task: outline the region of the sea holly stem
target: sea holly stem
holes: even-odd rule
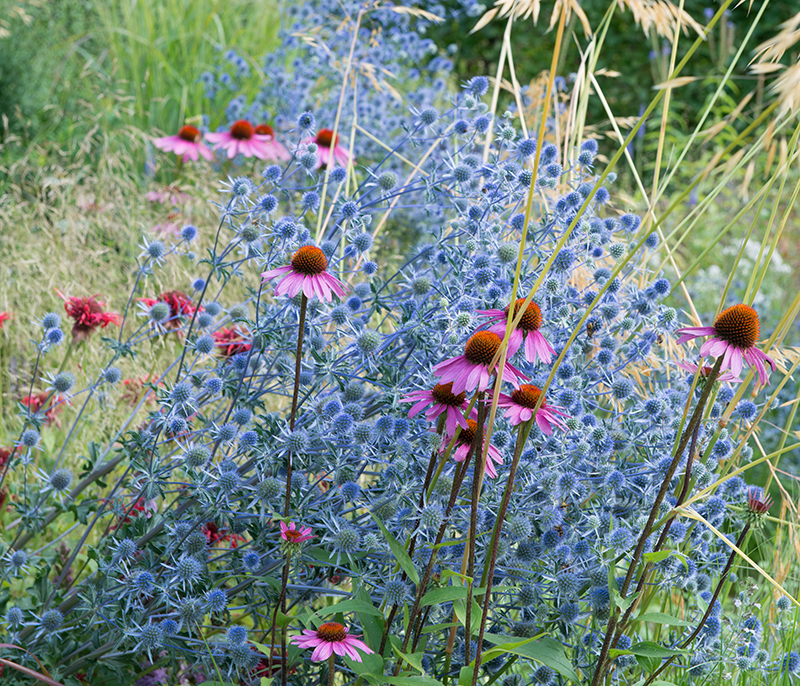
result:
[[[730,554],[726,565],[721,575],[712,597],[704,614],[697,626],[690,636],[684,641],[681,647],[685,649],[689,646],[702,630],[713,611],[714,606],[726,581],[732,567],[736,554],[736,550],[732,550]],[[645,682],[642,686],[648,686],[665,670],[674,662],[676,656],[672,656],[663,663]],[[747,521],[735,544],[736,548],[741,549],[746,537],[750,530],[753,522]],[[767,497],[770,504],[769,496]]]
[[[500,536],[511,496],[513,492],[515,477],[523,449],[532,428],[533,418],[519,425],[518,435],[506,485],[493,530],[489,548],[491,552],[489,564],[484,570],[481,581],[481,587],[485,587],[485,595],[483,599],[482,612],[476,648],[476,654],[472,680],[472,686],[476,685],[481,664],[482,654],[481,649],[486,627],[495,567],[497,558]]]
[[[712,391],[715,382],[719,375],[724,357],[719,356],[713,368],[706,378],[704,386],[688,425],[682,436],[658,493],[655,498],[646,524],[643,529],[634,552],[625,578],[620,591],[620,597],[625,598],[636,570],[643,553],[645,544],[652,530],[661,505],[669,489],[669,484],[676,471],[685,450],[696,427],[701,421],[705,406]],[[617,636],[616,632],[619,616],[616,611],[609,620],[603,644],[599,655],[595,672],[592,681],[592,686],[598,686],[604,673],[608,655],[613,639]]]

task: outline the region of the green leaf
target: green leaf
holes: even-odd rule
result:
[[[248,642],[262,654],[269,656],[271,651],[270,647],[255,641]]]
[[[666,648],[654,642],[648,641],[633,644],[630,649],[630,653],[638,656],[658,658],[667,658],[689,653],[687,650]]]
[[[274,678],[270,677],[269,678],[265,677],[262,676],[260,682],[260,686],[272,686],[272,684],[274,680]]]
[[[362,661],[357,662],[345,656],[344,660],[348,667],[357,675],[366,678],[370,676],[380,679],[383,679],[384,661],[382,656],[376,653],[372,653],[367,655],[361,653]]]
[[[479,628],[482,610],[474,598],[472,600],[472,607],[470,621],[472,633],[477,633]],[[453,601],[453,606],[456,616],[461,624],[466,627],[466,599]]]
[[[691,623],[671,616],[661,612],[650,612],[637,616],[630,621],[635,622],[641,622],[639,621],[651,622],[671,626],[691,626]]]
[[[424,651],[408,654],[409,653],[404,653],[396,646],[392,643],[392,648],[395,653],[401,660],[406,662],[412,666],[420,672],[420,674],[424,675],[425,671],[422,665],[422,659],[424,656]]]
[[[430,677],[424,676],[386,677],[388,676],[382,677],[383,682],[391,684],[395,686],[442,686],[441,682]]]
[[[459,676],[458,686],[471,686],[473,678],[474,672],[474,667],[470,666],[465,666],[461,668]]]
[[[643,554],[643,558],[650,563],[656,563],[664,560],[671,556],[673,552],[669,551],[662,550],[660,551],[652,552]]]
[[[383,617],[383,613],[371,604],[362,600],[354,599],[349,599],[321,609],[316,612],[319,617],[325,617],[338,612],[346,613],[351,612],[366,614],[374,616]]]
[[[533,642],[517,647],[508,647],[508,644],[520,643],[515,637],[486,633],[484,638],[495,645],[506,648],[507,652],[538,662],[553,669],[567,679],[577,682],[581,680],[564,653],[563,646],[557,641],[549,637],[545,637]]]
[[[421,608],[430,605],[442,604],[466,598],[467,594],[467,588],[463,586],[446,586],[433,589],[425,594],[421,600],[420,604]]]
[[[383,633],[384,623],[383,615],[380,619],[368,612],[362,612],[356,609],[356,615],[363,630],[364,638],[365,642],[376,652],[379,648]],[[373,608],[369,594],[366,589],[362,585],[357,594],[357,599]]]
[[[419,585],[420,581],[418,573],[407,551],[388,530],[380,520],[375,515],[371,513],[381,531],[397,561],[408,577],[415,585]]]

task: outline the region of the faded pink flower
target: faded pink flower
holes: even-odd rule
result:
[[[543,321],[540,308],[536,303],[530,302],[516,328],[511,332],[509,348],[519,349],[524,339],[525,347],[525,357],[529,362],[534,363],[538,357],[545,363],[550,363],[555,352],[543,335],[539,331]],[[498,322],[491,326],[488,330],[503,338],[505,334],[510,306],[503,310],[491,309],[477,312],[488,316]],[[524,302],[524,297],[516,300],[513,318]]]
[[[346,294],[343,284],[333,276],[327,273],[327,258],[320,248],[313,246],[303,246],[296,251],[292,257],[290,265],[270,270],[261,274],[262,282],[270,280],[278,276],[282,276],[275,289],[275,296],[287,295],[293,297],[302,291],[308,299],[315,295],[322,301],[328,302],[332,301],[332,292],[341,297]]]
[[[700,356],[724,357],[720,371],[730,369],[734,377],[740,376],[744,361],[755,370],[760,384],[769,384],[769,377],[763,362],[769,363],[773,371],[777,368],[774,361],[755,346],[760,334],[760,325],[758,315],[752,307],[744,304],[737,304],[726,309],[718,315],[712,327],[688,327],[677,330],[682,335],[676,342],[681,344],[698,337],[712,336],[700,348]]]
[[[535,385],[527,384],[522,384],[519,388],[513,391],[511,395],[499,394],[498,407],[508,408],[504,416],[515,426],[528,421],[534,416],[534,409],[541,395],[541,389]],[[548,404],[546,399],[535,413],[536,422],[542,432],[548,435],[552,435],[554,426],[562,430],[566,430],[566,426],[560,418],[569,416],[560,410],[564,408]]]
[[[286,147],[276,140],[274,131],[271,126],[264,124],[259,124],[254,130],[256,135],[263,136],[270,139],[264,142],[264,147],[267,153],[266,159],[276,161],[285,161],[291,159],[291,154]]]
[[[742,380],[734,376],[729,370],[719,375],[717,381],[732,383],[741,383]],[[677,366],[684,370],[693,374],[697,373],[698,365],[684,360],[684,361],[677,363]],[[712,367],[706,365],[702,367],[700,374],[701,378],[706,376],[712,371]]]
[[[183,161],[197,161],[200,155],[210,161],[213,157],[212,152],[202,141],[202,133],[195,127],[189,125],[185,125],[179,130],[178,134],[171,136],[157,138],[152,142],[156,147],[165,151],[171,151],[178,155],[183,155]]]
[[[464,349],[464,354],[444,361],[434,366],[432,371],[441,377],[441,384],[452,382],[452,392],[458,394],[475,390],[483,391],[488,387],[492,374],[497,373],[499,364],[490,370],[489,366],[500,348],[502,341],[499,335],[490,331],[478,331],[469,338]],[[506,361],[503,373],[503,378],[511,382],[516,388],[519,384],[520,380],[529,378]],[[509,340],[508,355],[510,358],[517,350]]]
[[[348,628],[336,622],[328,622],[321,625],[317,630],[305,629],[301,635],[292,637],[291,641],[301,648],[314,648],[311,658],[312,661],[318,662],[327,660],[331,655],[346,656],[357,662],[362,662],[362,658],[358,651],[362,651],[365,655],[374,653],[359,637],[348,635]]]
[[[334,141],[334,132],[329,129],[320,129],[315,137],[304,140],[303,143],[315,143],[318,147],[319,168],[324,168],[332,165],[331,161],[345,168],[348,163],[350,158],[349,153],[343,146],[339,145],[339,137],[337,133]]]
[[[458,437],[456,447],[453,453],[453,459],[457,462],[463,462],[469,454],[477,435],[477,422],[472,419],[467,419],[468,426],[461,431]],[[492,478],[497,478],[496,464],[503,464],[503,457],[499,450],[494,446],[489,443],[487,454],[487,458],[484,470],[486,475]],[[443,451],[452,439],[452,436],[446,436],[443,445]]]
[[[414,391],[406,397],[401,399],[400,402],[415,402],[407,414],[412,419],[425,407],[429,407],[426,413],[426,419],[431,422],[446,411],[446,429],[448,434],[454,435],[457,426],[467,429],[467,420],[464,416],[464,412],[470,404],[466,401],[465,393],[453,394],[452,389],[453,383],[436,384],[432,390],[420,390]],[[477,411],[473,408],[470,416],[475,416]]]
[[[258,134],[252,124],[245,120],[238,120],[232,124],[229,130],[225,132],[209,133],[206,137],[209,142],[214,143],[214,150],[220,149],[225,150],[229,159],[234,158],[238,153],[248,157],[255,157],[262,160],[273,159],[272,155],[274,151],[273,141],[269,136]]]

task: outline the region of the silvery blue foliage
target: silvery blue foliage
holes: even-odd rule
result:
[[[42,521],[64,510],[52,497],[59,491],[87,534],[81,551],[92,561],[76,581],[64,585],[65,568],[29,608],[8,607],[3,631],[34,654],[61,660],[66,678],[80,672],[107,679],[143,657],[228,678],[250,680],[267,674],[269,657],[248,643],[248,634],[267,646],[287,557],[292,628],[309,628],[311,613],[348,596],[387,612],[346,614],[351,629],[378,652],[383,634],[403,637],[402,605],[412,605],[429,560],[442,583],[460,573],[472,515],[466,484],[456,499],[460,463],[441,457],[449,439],[423,413],[410,415],[405,395],[435,385],[434,364],[461,354],[470,335],[486,324],[485,310],[504,310],[511,301],[529,186],[536,191],[520,265],[518,297],[532,296],[542,315],[541,332],[563,361],[557,367],[519,352],[510,360],[566,414],[564,428],[547,435],[535,424],[523,447],[509,516],[499,538],[488,633],[530,638],[544,632],[557,637],[574,669],[590,674],[626,566],[665,474],[689,395],[691,375],[675,368],[664,347],[677,325],[676,313],[665,302],[671,282],[644,267],[656,244],[640,233],[640,218],[614,210],[611,182],[598,186],[597,143],[586,140],[566,165],[554,143],[524,137],[510,116],[495,121],[499,134],[484,157],[488,80],[478,76],[456,91],[449,86],[450,63],[420,31],[425,24],[384,6],[363,18],[351,63],[402,75],[407,91],[398,99],[392,80],[361,67],[354,116],[349,86],[338,129],[356,159],[354,178],[321,168],[304,143],[312,126],[334,127],[343,66],[328,56],[349,54],[353,23],[338,21],[357,4],[325,2],[290,5],[279,50],[264,60],[266,84],[252,103],[233,90],[249,73],[235,51],[202,80],[214,104],[229,96],[221,126],[242,118],[271,122],[293,157],[256,175],[239,174],[213,195],[221,218],[191,312],[177,315],[161,300],[114,340],[85,393],[91,401],[102,385],[119,382],[119,360],[151,337],[183,335],[186,346],[150,389],[158,404],[104,445],[93,443],[87,481],[53,470],[48,487],[24,491],[16,504],[21,522],[0,572],[9,581],[37,564],[35,539]],[[656,562],[653,583],[665,593],[681,595],[689,622],[699,621],[729,550],[705,525],[676,519],[669,532],[668,549],[681,552]],[[301,297],[274,296],[274,282],[261,283],[259,273],[284,266],[302,246],[320,246],[330,273],[346,284],[347,296],[330,302],[312,297],[303,310],[303,348],[295,376]],[[499,456],[496,478],[484,478],[476,518],[476,577],[483,575],[518,433],[500,410],[491,440]],[[723,461],[741,447],[735,428],[719,431],[715,420],[734,397],[723,384],[697,437],[696,490],[717,481]],[[745,654],[727,657],[719,636],[728,629],[712,614],[697,641],[702,659],[796,672],[796,653],[776,665],[756,658],[766,634],[751,621]],[[734,537],[741,528],[749,489],[739,478],[729,480],[696,508],[714,526]],[[445,653],[449,630],[428,632],[422,664],[432,678],[456,677],[467,655],[462,627],[452,661]],[[187,226],[175,246],[151,241],[140,256],[140,276],[146,276],[198,237]],[[30,415],[10,469],[19,474],[39,447],[41,422]],[[279,519],[311,528],[314,538],[293,558],[281,541]],[[546,685],[562,677],[523,658],[510,672]],[[308,683],[318,672],[306,654],[291,651],[291,683]],[[424,619],[431,626],[452,621],[454,602],[429,604]],[[246,302],[227,303],[225,288],[236,278],[248,287]],[[733,416],[744,423],[761,411],[757,400],[739,402]],[[124,472],[112,490],[96,485],[113,468]],[[634,673],[638,662],[621,656],[614,677]],[[676,646],[688,632],[678,627],[661,637],[665,646]],[[71,374],[52,381],[57,392],[73,392]],[[398,559],[391,546],[415,541],[408,559]],[[482,675],[497,673],[507,657],[484,664]],[[637,627],[618,647],[648,638]],[[685,457],[668,491],[678,490]],[[539,146],[542,154],[535,180],[532,162]],[[418,174],[404,161],[424,158]],[[82,640],[50,640],[80,631]],[[356,125],[379,136],[352,135]],[[644,543],[651,551],[661,529]],[[61,322],[48,313],[50,331]],[[280,640],[271,656],[280,664]],[[395,658],[385,651],[387,674]],[[296,390],[297,416],[289,421]]]

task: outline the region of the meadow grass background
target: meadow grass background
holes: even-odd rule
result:
[[[170,211],[144,199],[151,188],[175,182],[192,198],[175,221],[196,224],[207,238],[217,218],[208,196],[221,170],[198,164],[176,177],[172,155],[158,155],[154,179],[146,171],[149,138],[175,131],[186,118],[208,113],[212,127],[222,122],[222,113],[210,111],[197,77],[218,62],[223,51],[232,46],[248,60],[257,87],[261,57],[275,44],[281,8],[271,0],[167,0],[160,2],[65,0],[45,1],[1,0],[2,37],[0,41],[0,309],[14,314],[0,333],[0,446],[12,443],[18,433],[17,401],[30,382],[32,319],[64,307],[54,289],[73,295],[98,294],[115,312],[123,309],[135,279],[135,261],[143,239]],[[699,311],[711,317],[745,231],[735,231],[708,255],[696,260],[710,240],[724,229],[771,173],[786,149],[791,130],[775,139],[775,151],[758,154],[751,168],[738,169],[704,217],[673,250],[679,269],[694,268],[686,283]],[[622,15],[616,19],[607,63],[621,73],[609,79],[606,95],[615,116],[634,118],[664,71],[663,39],[653,33],[649,38]],[[766,225],[775,206],[790,214],[761,290],[762,338],[773,329],[781,306],[800,289],[800,218],[786,193],[774,188],[740,220],[741,227]],[[687,185],[762,111],[768,94],[763,82],[749,76],[743,63],[716,108],[713,122],[724,122],[683,164],[672,187]],[[787,496],[764,540],[753,541],[750,553],[797,596],[798,512],[786,503],[797,502],[800,455],[783,457],[778,479]],[[651,184],[658,137],[665,136],[668,151],[683,145],[715,81],[710,77],[678,90],[662,135],[658,116],[647,124],[645,135],[635,140],[632,153],[645,185]],[[495,73],[498,41],[498,26],[471,38],[465,35],[473,18],[447,23],[433,35],[443,49],[458,41],[454,56],[464,79],[477,73]],[[527,23],[514,34],[518,78],[535,88],[540,71],[549,63],[552,35]],[[153,295],[169,289],[187,290],[198,275],[190,262],[169,261],[137,295]],[[167,335],[122,366],[125,377],[141,377],[173,353],[180,343]],[[701,52],[701,64],[713,71],[726,66],[747,16],[739,12],[729,35],[720,35]],[[130,408],[120,401],[120,412],[96,413],[72,441],[77,447],[98,436],[110,437]],[[678,189],[658,202],[656,215],[678,202],[690,207],[718,184],[719,174],[711,174],[687,197]],[[800,436],[795,418],[797,386],[770,421],[789,436]],[[771,602],[773,590],[751,574],[738,610]],[[644,206],[632,173],[621,169],[616,186],[631,210],[641,212]],[[602,109],[593,101],[586,128],[606,141],[614,138]],[[43,432],[44,445],[57,445],[67,437],[73,407],[60,414],[61,424]],[[758,31],[771,31],[791,14],[791,3],[774,3]],[[759,249],[754,241],[739,264],[733,288],[744,288]],[[800,626],[780,637],[787,650],[800,645]],[[800,177],[796,164],[785,177],[786,188],[792,189]],[[92,357],[96,339],[78,351],[78,361]],[[688,12],[702,15],[702,2],[686,5]],[[800,341],[796,327],[785,342],[796,347]],[[777,438],[767,436],[764,449],[775,449]],[[537,50],[531,48],[531,36],[544,36]],[[790,683],[791,676],[776,674],[774,683]],[[665,234],[676,228],[670,217],[663,224]],[[708,676],[712,682],[726,680],[722,672]],[[570,52],[561,64],[568,73]],[[688,306],[676,295],[675,307]],[[49,359],[54,371],[60,360]]]

